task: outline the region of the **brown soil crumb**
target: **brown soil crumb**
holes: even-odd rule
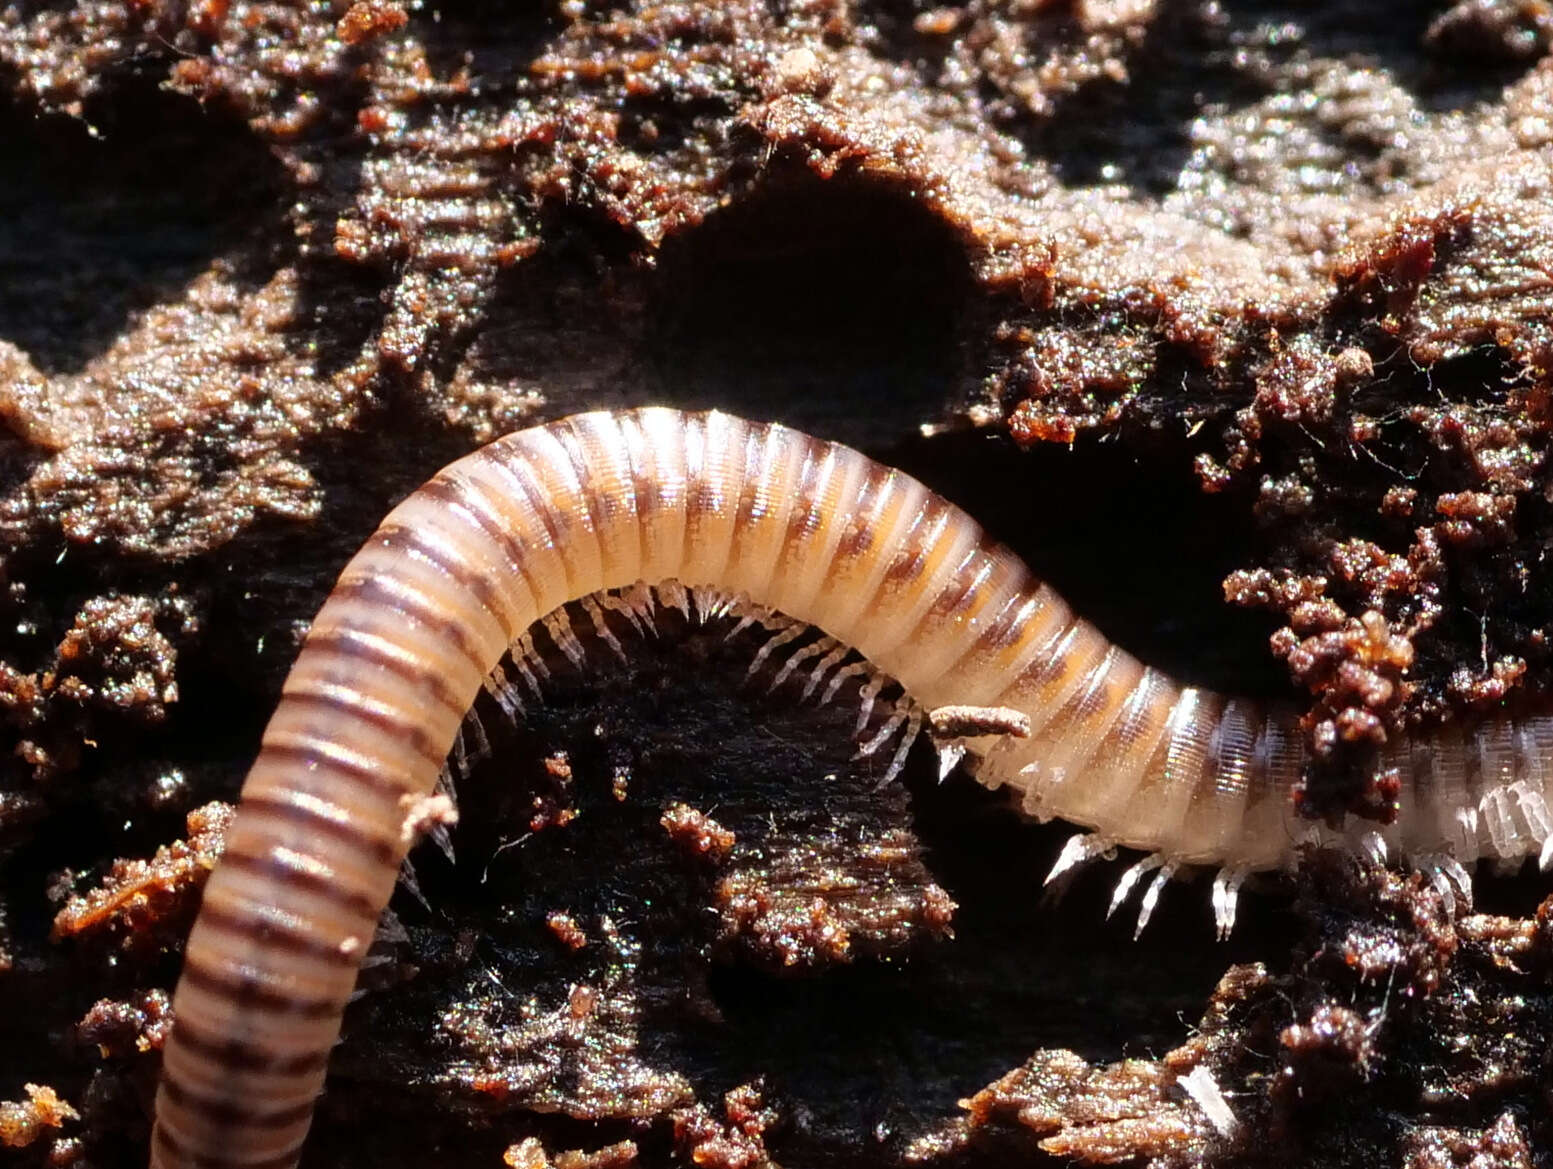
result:
[[[105,999],[95,1003],[77,1025],[77,1036],[82,1042],[96,1045],[103,1059],[121,1059],[155,1050],[161,1050],[171,1026],[172,1019],[170,995],[160,988],[141,993],[131,1000],[116,1001]]]
[[[1340,1089],[1346,1076],[1356,1083],[1368,1079],[1373,1069],[1374,1055],[1367,1021],[1356,1012],[1327,1002],[1314,1009],[1306,1023],[1290,1025],[1280,1035],[1287,1068],[1292,1078],[1305,1082],[1316,1082]]]
[[[955,903],[939,885],[912,880],[920,860],[915,842],[903,837],[875,842],[847,863],[812,844],[771,858],[758,867],[740,865],[716,882],[714,904],[719,918],[718,947],[767,968],[791,972],[853,961],[857,956],[896,953],[924,939],[950,937]]]
[[[543,782],[540,788],[532,797],[528,828],[535,833],[551,828],[564,827],[572,822],[579,814],[572,792],[573,771],[566,751],[558,751],[542,759]]]
[[[546,924],[551,932],[563,946],[574,952],[584,948],[588,943],[587,935],[575,919],[567,913],[557,910],[547,914]]]
[[[778,1122],[778,1113],[766,1105],[759,1085],[747,1084],[731,1090],[723,1098],[723,1120],[718,1120],[703,1106],[680,1110],[673,1114],[674,1138],[682,1155],[689,1163],[709,1169],[766,1169],[774,1165],[766,1150],[764,1139],[767,1130]]]
[[[26,1102],[0,1101],[0,1143],[9,1148],[23,1148],[48,1135],[48,1130],[60,1129],[67,1123],[80,1120],[79,1114],[51,1088],[30,1083],[23,1086],[29,1098]]]
[[[123,732],[125,723],[143,728],[161,724],[178,698],[176,644],[198,632],[191,605],[182,597],[117,596],[92,599],[79,610],[45,670],[26,673],[0,662],[0,712],[18,735],[14,750],[17,760],[26,764],[35,782],[53,780],[77,770],[101,737]],[[0,791],[0,838],[11,820],[20,821],[27,810],[38,806],[38,797],[25,789],[14,794]],[[12,601],[25,603],[29,595],[25,583],[10,587]]]
[[[186,931],[197,904],[197,894],[223,851],[225,835],[235,811],[231,805],[214,802],[187,814],[188,839],[160,848],[151,860],[117,860],[99,887],[83,895],[73,895],[54,919],[55,938],[107,936],[127,950],[161,949]]]
[[[748,949],[782,968],[803,968],[852,960],[850,933],[826,897],[814,897],[806,901],[775,895],[763,884],[726,881],[719,885],[718,897],[724,923],[724,938],[745,941]]]
[[[1435,1126],[1422,1126],[1408,1136],[1404,1152],[1403,1169],[1532,1169],[1534,1161],[1521,1127],[1514,1115],[1506,1112],[1485,1130],[1466,1130]]]
[[[1048,1153],[1090,1164],[1107,1164],[1137,1159],[1156,1165],[1191,1163],[1209,1127],[1192,1104],[1167,1099],[1180,1093],[1163,1063],[1135,1060],[1104,1068],[1094,1068],[1070,1051],[1043,1052],[967,1102],[973,1128],[1006,1114],[1043,1137],[1039,1146]]]
[[[573,1018],[581,1020],[587,1018],[597,1006],[599,999],[598,992],[592,987],[583,984],[579,984],[572,987],[568,994],[568,1008]]]
[[[339,37],[349,45],[359,46],[372,39],[401,29],[409,22],[409,16],[403,5],[382,0],[356,0],[340,20],[337,26]]]
[[[503,1162],[511,1169],[627,1169],[637,1163],[637,1147],[632,1141],[624,1141],[593,1151],[570,1150],[550,1155],[537,1138],[531,1137],[509,1147],[503,1154]]]
[[[705,814],[683,803],[674,803],[666,809],[660,821],[663,827],[678,846],[691,856],[703,858],[715,865],[725,860],[737,842],[736,835]]]
[[[516,1001],[470,952],[460,956],[458,967],[468,982],[442,1006],[436,1025],[439,1042],[433,1060],[437,1078],[497,1108],[516,1106],[543,1113],[561,1112],[580,1121],[639,1120],[663,1115],[695,1098],[685,1077],[663,1067],[641,1044],[640,1021],[644,1008],[639,987],[642,947],[621,933],[615,922],[606,917],[599,924],[600,944],[568,952],[571,976],[559,981],[546,977],[536,991]],[[422,975],[428,989],[435,978]]]
[[[1330,935],[1310,958],[1329,983],[1352,978],[1365,985],[1385,980],[1402,985],[1410,995],[1433,995],[1447,978],[1460,943],[1455,924],[1454,906],[1446,903],[1440,891],[1418,874],[1405,875],[1389,870],[1355,873],[1356,863],[1342,856],[1321,855],[1310,861],[1314,880],[1300,907],[1312,918],[1328,920]],[[1342,905],[1341,914],[1333,914],[1329,906]]]
[[[562,1109],[577,1119],[644,1119],[664,1114],[694,1097],[684,1079],[649,1066],[636,1045],[639,1006],[623,973],[597,986],[572,986],[554,1008],[531,1000],[521,1004],[515,1015],[505,994],[469,997],[438,1020],[438,1033],[464,1055],[444,1075],[497,1106],[513,1098],[540,1112]]]
[[[1514,61],[1533,59],[1545,53],[1553,43],[1553,12],[1543,0],[1460,0],[1430,24],[1425,35],[1428,46],[1441,54]]]

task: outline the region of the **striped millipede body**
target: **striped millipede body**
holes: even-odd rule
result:
[[[413,837],[408,810],[432,791],[467,711],[505,654],[536,621],[570,601],[643,581],[705,586],[809,624],[854,648],[926,709],[954,704],[1010,709],[1029,717],[1028,736],[986,735],[965,741],[978,779],[1018,790],[1026,812],[1087,826],[1057,861],[1059,869],[1119,845],[1144,851],[1118,893],[1156,869],[1146,902],[1180,865],[1218,867],[1214,891],[1221,929],[1233,920],[1235,887],[1246,872],[1291,866],[1298,844],[1321,837],[1409,855],[1439,875],[1481,858],[1522,859],[1553,839],[1546,793],[1553,793],[1553,717],[1503,718],[1393,746],[1389,760],[1402,778],[1401,814],[1391,826],[1335,831],[1298,820],[1290,803],[1305,751],[1291,713],[1181,684],[1115,646],[962,512],[915,481],[842,446],[725,415],[647,409],[585,414],[511,435],[452,464],[399,505],[347,567],[315,621],[274,713],[188,944],[157,1104],[152,1166],[281,1168],[296,1163],[357,971]]]

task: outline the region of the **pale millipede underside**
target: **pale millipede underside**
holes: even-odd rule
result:
[[[430,793],[481,684],[531,625],[568,602],[602,591],[672,580],[716,590],[817,627],[898,681],[921,707],[1006,707],[1029,717],[1028,737],[986,736],[964,743],[981,782],[1017,788],[1025,812],[1087,827],[1059,857],[1057,871],[1118,845],[1144,851],[1117,895],[1155,869],[1144,912],[1165,878],[1183,864],[1220,869],[1213,893],[1221,930],[1233,922],[1235,889],[1246,872],[1290,866],[1301,843],[1335,841],[1409,856],[1438,876],[1485,857],[1512,860],[1543,851],[1552,837],[1553,717],[1503,718],[1395,746],[1390,759],[1402,778],[1401,814],[1393,825],[1334,832],[1297,819],[1289,796],[1305,762],[1290,712],[1182,685],[1115,646],[962,512],[914,480],[843,446],[721,414],[649,409],[584,414],[506,437],[450,465],[396,508],[348,566],[315,621],[270,723],[187,947],[157,1102],[152,1166],[282,1169],[296,1163],[355,976],[413,838],[418,803]]]

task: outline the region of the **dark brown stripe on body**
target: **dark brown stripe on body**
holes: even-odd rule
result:
[[[396,706],[368,698],[340,683],[320,682],[329,690],[323,691],[303,688],[300,684],[284,692],[287,703],[306,704],[319,708],[323,716],[318,729],[328,729],[338,734],[340,719],[348,717],[374,727],[396,742],[412,749],[424,759],[434,763],[440,769],[447,756],[446,748],[431,736],[419,722],[412,721],[418,712],[407,712]],[[303,684],[312,684],[313,680],[307,678]],[[329,736],[316,734],[320,740]]]
[[[870,552],[879,537],[879,518],[884,502],[892,491],[895,471],[880,464],[868,461],[859,497],[859,504],[834,550],[833,571],[843,571]]]
[[[534,454],[523,446],[520,457],[514,457],[517,451],[505,453],[505,457],[491,460],[491,465],[497,468],[505,480],[517,489],[544,530],[561,566],[569,599],[593,590],[580,588],[581,583],[574,579],[572,566],[566,551],[572,537],[574,519],[566,509],[555,507],[533,467]]]
[[[690,530],[688,524],[720,513],[719,507],[726,507],[726,499],[718,494],[718,486],[707,473],[708,464],[717,461],[710,458],[707,445],[704,441],[701,447],[699,465],[692,476],[687,458],[687,535]],[[690,544],[687,539],[684,560],[689,558]],[[707,434],[704,424],[702,430],[703,439]]]
[[[332,744],[307,731],[289,731],[287,736],[295,736],[295,740],[267,738],[264,742],[261,758],[272,765],[288,758],[294,760],[300,769],[311,771],[317,768],[327,768],[333,774],[337,774],[360,792],[376,797],[387,795],[399,799],[408,794],[404,787],[390,778],[381,765],[349,759],[343,752],[329,750]]]
[[[396,540],[404,551],[432,565],[456,587],[465,590],[474,597],[499,627],[506,628],[499,592],[489,577],[461,557],[458,552],[448,548],[442,539],[435,539],[417,529],[386,523],[380,530],[384,535]]]
[[[176,1021],[179,1043],[201,1058],[238,1072],[259,1072],[281,1077],[314,1074],[327,1066],[330,1054],[329,1050],[300,1053],[279,1053],[255,1041],[211,1036],[187,1018],[179,1017]]]
[[[603,533],[614,507],[605,498],[603,493],[589,489],[592,477],[585,452],[585,440],[573,420],[568,419],[565,423],[559,424],[555,433],[558,443],[565,454],[574,476],[580,487],[580,495],[599,548],[601,558],[605,556]],[[635,510],[633,497],[633,515]]]
[[[756,500],[761,496],[769,471],[764,457],[771,429],[768,424],[754,424],[747,428],[738,499],[735,504],[732,540],[724,571],[732,575],[740,569],[744,550],[750,542],[741,535],[757,523],[754,513]]]
[[[236,968],[226,965],[206,965],[206,960],[197,948],[186,953],[181,979],[204,992],[226,1000],[239,1010],[257,1007],[275,1013],[310,1019],[332,1018],[341,1010],[342,1002],[334,996],[302,994],[267,985],[251,968]]]
[[[1031,657],[1019,674],[1008,681],[1007,690],[1012,691],[1017,687],[1022,689],[1026,683],[1035,683],[1042,688],[1069,667],[1067,652],[1059,652],[1058,647],[1062,647],[1086,622],[1075,614],[1070,613],[1067,620],[1057,624],[1051,635]]]
[[[954,569],[919,619],[907,640],[916,640],[926,627],[946,620],[954,613],[964,611],[969,605],[969,601],[988,571],[988,563],[980,545],[970,550]]]
[[[261,1159],[244,1158],[240,1156],[228,1154],[202,1154],[175,1138],[164,1125],[158,1124],[154,1130],[154,1140],[160,1143],[175,1158],[177,1163],[192,1169],[287,1169],[297,1161],[297,1150],[293,1149],[281,1154]]]
[[[490,503],[481,489],[461,476],[448,475],[431,480],[423,490],[459,512],[474,526],[478,528],[503,554],[507,561],[507,569],[513,574],[521,577],[526,575],[524,569],[525,548],[517,540],[513,531],[502,522],[502,518],[490,508]],[[522,631],[503,625],[509,641]]]
[[[651,437],[633,418],[615,423],[622,432],[622,442],[632,480],[632,488],[639,518],[661,511],[666,507],[667,494],[661,477],[650,473],[649,468],[638,463],[635,454],[639,448],[651,447]],[[628,424],[631,430],[630,434],[625,433]],[[671,452],[658,452],[668,456]]]
[[[630,478],[635,507],[637,546],[637,564],[646,568],[649,552],[645,525],[650,518],[654,518],[663,510],[664,496],[658,479],[648,473],[646,468],[638,464],[636,455],[639,448],[649,445],[649,439],[633,415],[621,417],[612,416],[610,421],[619,433],[621,444]]]
[[[386,651],[372,633],[343,627],[320,630],[318,634],[309,638],[310,645],[333,653],[342,660],[380,668],[418,687],[425,687],[439,703],[452,712],[462,714],[468,707],[452,690],[438,671],[426,668],[424,664],[413,660],[409,654],[397,654]],[[349,678],[341,678],[340,684],[349,685]]]
[[[699,435],[699,467],[693,471],[689,454],[692,445],[688,438],[685,444],[686,504],[680,559],[681,563],[689,563],[693,548],[704,539],[702,532],[707,518],[718,513],[714,505],[717,501],[714,486],[706,473],[710,460],[707,439],[710,430],[702,417],[686,427],[687,434],[693,430]],[[725,564],[729,550],[726,546],[722,550]],[[707,582],[684,582],[692,585]]]
[[[966,659],[990,659],[1017,642],[1024,626],[1024,618],[1031,595],[1026,582],[1017,582],[1014,590],[994,617],[985,624],[981,632],[947,668],[946,673],[957,670]]]
[[[346,912],[355,915],[367,930],[374,929],[381,912],[368,898],[347,890],[331,878],[298,869],[272,857],[236,852],[229,852],[222,857],[222,865],[245,872],[261,880],[279,881],[317,896],[336,905]]]
[[[925,571],[932,558],[934,546],[943,535],[944,530],[952,516],[952,506],[931,493],[915,518],[900,549],[886,570],[878,590],[906,591],[915,585]]]
[[[754,514],[756,501],[763,493],[769,473],[765,457],[772,428],[765,424],[756,424],[747,429],[739,496],[735,510],[735,529],[746,528],[757,522]]]
[[[294,800],[254,793],[243,798],[240,808],[251,809],[259,815],[290,824],[304,831],[322,835],[348,847],[374,863],[397,867],[403,850],[401,842],[368,833],[358,823],[341,821]],[[291,869],[277,867],[276,872],[294,873]]]
[[[794,492],[794,499],[776,566],[778,574],[786,571],[800,548],[807,548],[815,533],[824,525],[824,516],[820,508],[822,488],[827,485],[836,468],[833,450],[829,445],[809,439],[803,465]]]
[[[356,948],[346,948],[257,913],[240,913],[212,903],[202,908],[201,921],[210,923],[219,931],[246,941],[343,968],[354,966],[361,960]]]
[[[181,1106],[196,1110],[204,1117],[223,1123],[236,1124],[255,1129],[274,1129],[290,1127],[306,1119],[313,1111],[316,1102],[312,1100],[279,1109],[267,1109],[225,1097],[213,1096],[169,1078],[166,1082],[166,1091],[169,1098]]]
[[[329,601],[341,600],[352,601],[398,613],[432,632],[436,640],[453,644],[464,659],[473,662],[482,660],[481,647],[473,643],[462,623],[448,617],[433,598],[427,596],[413,585],[385,577],[365,576],[345,576],[337,583]]]

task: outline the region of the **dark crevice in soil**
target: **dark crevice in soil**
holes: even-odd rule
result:
[[[752,417],[777,418],[817,435],[867,445],[872,433],[892,433],[895,419],[931,418],[977,364],[967,339],[974,292],[963,246],[946,227],[901,191],[859,181],[821,181],[777,174],[733,208],[713,214],[696,233],[669,241],[660,257],[647,359],[668,402],[687,408],[734,404]],[[876,402],[882,418],[860,417],[842,404],[860,398]]]
[[[163,90],[151,74],[117,84],[111,93],[88,103],[81,118],[25,112],[9,102],[0,102],[0,139],[6,142],[6,181],[0,185],[0,338],[18,346],[46,374],[78,371],[122,335],[134,313],[174,298],[218,256],[273,225],[277,198],[286,185],[279,163],[233,119]]]

